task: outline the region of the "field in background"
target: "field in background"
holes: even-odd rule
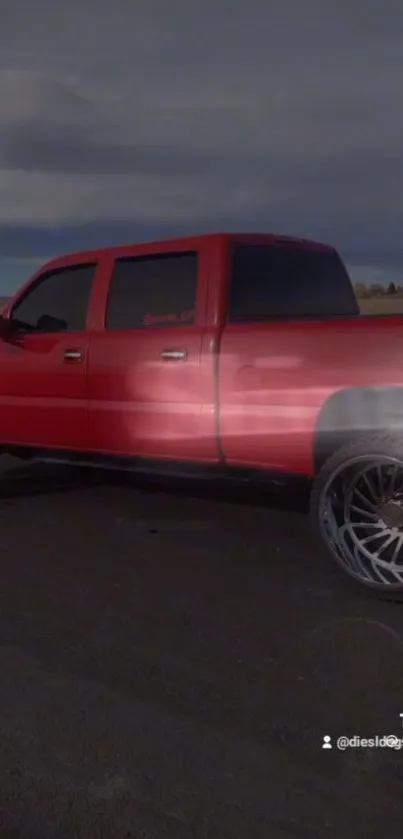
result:
[[[380,298],[370,298],[366,299],[358,298],[358,302],[361,314],[366,315],[403,315],[403,297],[389,297],[385,296]]]

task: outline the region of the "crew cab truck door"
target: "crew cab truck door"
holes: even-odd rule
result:
[[[151,251],[143,248],[121,249],[110,258],[109,277],[104,277],[104,317],[91,337],[89,375],[91,435],[97,450],[110,454],[172,460],[213,460],[217,450],[214,420],[211,410],[214,386],[213,375],[205,375],[201,362],[207,277],[208,251],[195,239],[194,246],[188,241],[185,248],[165,244]]]
[[[336,252],[330,248],[285,244],[242,244],[234,247],[230,258],[228,315],[221,339],[219,362],[220,442],[227,463],[305,474],[310,474],[313,460],[313,442],[315,422],[322,403],[326,378],[322,381],[318,373],[321,362],[321,353],[326,353],[326,331],[323,327],[323,320],[358,314],[358,307],[348,274]],[[320,371],[323,380],[328,368]]]
[[[6,311],[7,337],[0,340],[0,445],[5,443],[47,448],[84,449],[88,447],[88,409],[87,376],[89,336],[87,330],[87,319],[97,264],[93,263],[70,264],[40,273]]]

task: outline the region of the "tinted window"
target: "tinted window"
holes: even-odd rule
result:
[[[285,246],[250,245],[235,247],[233,255],[230,305],[230,321],[265,319],[352,315],[357,313],[358,309],[352,285],[344,265],[336,252]]]
[[[155,326],[184,325],[194,324],[197,288],[198,261],[196,252],[176,254],[166,254],[149,257],[117,259],[111,285],[107,316],[107,328],[115,330],[138,329]]]
[[[18,321],[22,327],[34,332],[85,331],[90,297],[96,270],[96,264],[72,266],[49,272],[42,276],[13,309],[12,314],[12,319]]]

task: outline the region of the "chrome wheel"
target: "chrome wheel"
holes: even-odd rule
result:
[[[322,537],[339,563],[347,573],[364,583],[383,588],[391,588],[403,585],[403,459],[379,455],[361,456],[351,458],[337,467],[330,475],[321,494],[319,509],[319,520]]]

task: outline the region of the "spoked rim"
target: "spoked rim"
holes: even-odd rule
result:
[[[403,587],[403,459],[378,455],[350,458],[336,470],[330,476],[322,493],[319,512],[322,537],[339,563],[347,573],[367,585],[389,590]]]

